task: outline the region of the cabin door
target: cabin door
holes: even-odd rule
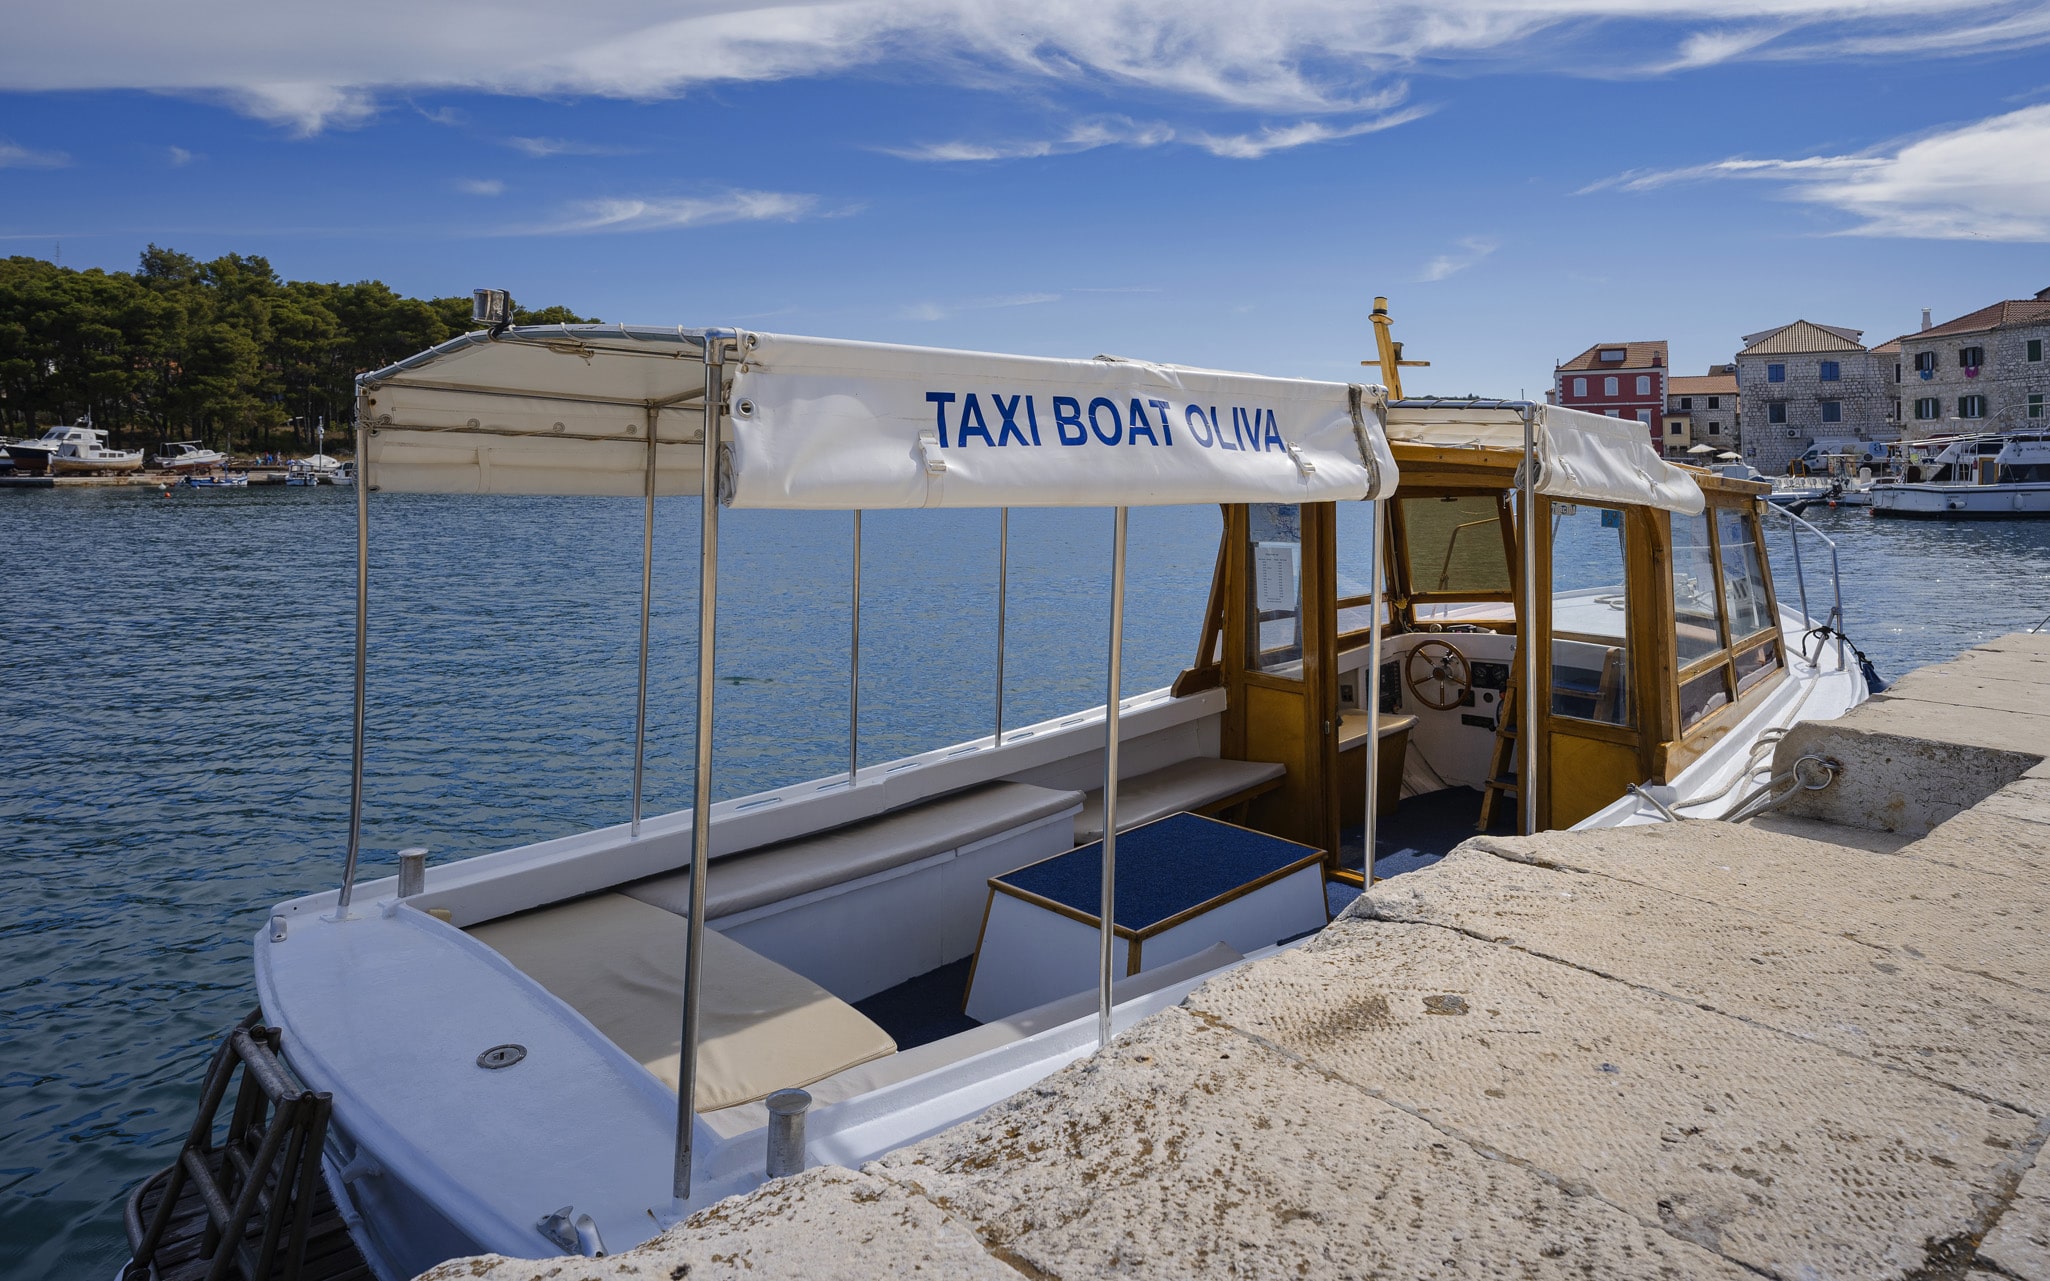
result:
[[[1335,507],[1329,503],[1238,505],[1226,508],[1223,673],[1229,701],[1222,732],[1223,757],[1283,763],[1288,770],[1282,786],[1250,803],[1246,821],[1253,828],[1323,849],[1334,868],[1339,837]]]

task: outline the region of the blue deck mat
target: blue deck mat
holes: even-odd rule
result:
[[[1137,933],[1241,887],[1319,851],[1310,847],[1189,813],[1179,813],[1119,834],[1117,845],[1116,925]],[[1000,876],[993,880],[1095,917],[1099,911],[1102,856],[1101,841]]]

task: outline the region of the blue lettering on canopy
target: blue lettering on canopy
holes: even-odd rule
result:
[[[1079,400],[1075,398],[1055,395],[1052,399],[1056,430],[1061,444],[1071,446],[1085,444],[1088,438],[1088,431],[1082,426]],[[1068,430],[1073,427],[1072,438]]]
[[[1019,445],[1028,445],[1024,432],[1019,428],[1016,419],[1019,403],[1026,398],[1021,394],[1011,396],[1008,405],[1002,396],[992,393],[991,399],[1000,417],[1001,423],[996,444],[1007,445],[1014,437]],[[1038,444],[1035,424],[1034,439],[1029,443]]]
[[[1142,432],[1150,444],[1157,446],[1159,442],[1156,436],[1151,422],[1140,399],[1134,397],[1130,403],[1130,429],[1127,439],[1129,444],[1137,444]]]
[[[971,435],[979,435],[991,448],[996,446],[988,428],[976,393],[968,393],[963,400],[957,435],[957,445],[965,447]]]
[[[1101,442],[1107,445],[1117,445],[1122,438],[1123,427],[1117,407],[1113,401],[1103,397],[1096,397],[1090,401],[1088,413],[1090,429]],[[1111,421],[1111,430],[1107,435],[1098,420],[1099,409],[1107,410]]]
[[[954,392],[926,392],[925,400],[936,405],[937,426],[940,448],[946,448],[948,443],[947,428],[945,413],[945,406],[957,399]]]
[[[1173,442],[1168,411],[1170,407],[1168,402],[1161,400],[1149,399],[1146,403],[1160,412],[1160,427],[1165,445],[1172,446]]]
[[[1031,438],[1031,442],[1035,447],[1041,444],[1040,430],[1036,418],[1036,410],[1032,398],[1025,397],[1025,407]]]
[[[1241,448],[1250,451],[1260,450],[1260,444],[1257,423],[1248,424],[1246,410],[1236,406],[1232,408],[1233,435],[1239,442]]]
[[[1210,423],[1219,445],[1222,449],[1235,452],[1241,450],[1241,445],[1235,443],[1225,435],[1219,421],[1217,407],[1213,406],[1209,408]]]
[[[1202,409],[1197,405],[1191,404],[1185,409],[1185,424],[1199,445],[1206,448],[1212,447],[1215,439],[1204,416]]]
[[[1275,414],[1271,409],[1266,411],[1265,421],[1266,425],[1263,440],[1263,447],[1276,452],[1285,452],[1287,447],[1279,432]]]

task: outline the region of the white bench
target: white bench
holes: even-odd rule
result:
[[[1083,803],[1081,793],[1001,781],[792,841],[715,860],[708,870],[707,922],[729,937],[811,979],[846,1001],[855,1001],[973,952],[989,878],[1071,848],[1072,819]],[[626,896],[683,916],[690,909],[690,873],[685,869],[620,886]]]
[[[1119,832],[1180,812],[1211,813],[1253,798],[1279,785],[1287,769],[1280,763],[1196,757],[1145,774],[1119,779],[1118,812]],[[1103,838],[1103,800],[1101,788],[1086,793],[1074,826],[1074,843],[1081,846]]]

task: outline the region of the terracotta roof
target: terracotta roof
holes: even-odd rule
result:
[[[1648,341],[1599,343],[1589,348],[1578,356],[1557,367],[1561,370],[1574,371],[1662,368],[1668,365],[1668,343],[1664,340]],[[1622,361],[1603,361],[1599,359],[1600,352],[1621,350],[1625,353]]]
[[[1872,354],[1885,355],[1895,355],[1901,352],[1902,339],[1897,338],[1871,348]]]
[[[1904,335],[1895,342],[1906,342],[1929,338],[1936,338],[1990,331],[2013,326],[2050,323],[2050,299],[2035,299],[2002,301],[1926,330]]]
[[[1735,375],[1721,374],[1712,374],[1704,376],[1689,376],[1671,377],[1668,381],[1668,395],[1713,395],[1722,394],[1737,395],[1738,383]]]
[[[1778,328],[1744,336],[1741,355],[1762,355],[1841,351],[1864,351],[1865,347],[1857,340],[1862,331],[1798,320]]]

